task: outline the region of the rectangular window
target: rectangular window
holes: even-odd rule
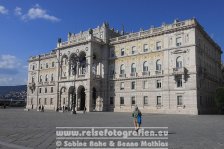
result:
[[[45,93],[47,93],[47,88],[45,88]]]
[[[132,96],[131,99],[131,105],[135,105],[135,96]]]
[[[46,63],[46,68],[48,68],[48,63]]]
[[[177,104],[178,106],[182,106],[183,105],[182,96],[180,95],[178,96],[177,97]]]
[[[176,40],[176,46],[181,46],[182,42],[182,38],[181,37],[177,37]]]
[[[54,67],[54,62],[52,62],[52,67]]]
[[[41,105],[41,98],[39,98],[38,104]]]
[[[143,83],[143,89],[148,89],[148,81],[144,80]]]
[[[65,98],[63,98],[63,104],[65,104]]]
[[[47,98],[45,98],[44,101],[44,105],[47,105]]]
[[[163,47],[162,46],[161,41],[157,42],[156,43],[156,49],[159,50]]]
[[[31,100],[31,106],[33,103],[33,97]]]
[[[53,93],[53,87],[51,87],[51,93]]]
[[[161,80],[157,80],[157,85],[156,86],[157,88],[161,88]]]
[[[146,52],[149,50],[148,45],[149,44],[144,44],[143,47],[143,51]]]
[[[134,85],[136,85],[135,81],[131,82],[131,89],[133,90],[137,87]]]
[[[148,105],[148,96],[144,96],[143,99],[143,103],[144,105]]]
[[[53,98],[50,98],[50,105],[53,105]]]
[[[177,89],[178,88],[182,87],[182,78],[180,77],[178,78],[177,79],[177,83],[176,81],[177,85]]]
[[[124,90],[124,82],[121,82],[120,85],[120,90]]]
[[[42,89],[40,88],[39,88],[39,92],[40,94]]]
[[[161,106],[161,96],[157,96],[157,106]]]
[[[41,63],[40,68],[41,70],[43,68]]]
[[[110,105],[114,105],[114,97],[110,97]]]
[[[122,48],[121,51],[121,56],[124,56],[124,48]]]
[[[120,97],[120,105],[124,105],[124,97]]]

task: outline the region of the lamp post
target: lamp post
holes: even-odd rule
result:
[[[77,75],[77,68],[78,66],[77,65],[79,61],[79,58],[77,57],[71,57],[70,62],[69,60],[70,66],[71,67],[73,68],[68,68],[72,70],[72,74],[74,75],[74,85],[73,92],[72,96],[73,94],[72,99],[72,110],[71,114],[76,114],[76,106],[77,102],[76,104],[76,99],[78,97],[75,96],[74,95],[75,85],[75,75]],[[76,98],[73,98],[75,97],[76,97]],[[76,95],[76,92],[75,93]]]

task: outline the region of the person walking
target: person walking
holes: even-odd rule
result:
[[[133,120],[135,129],[137,132],[140,127],[141,125],[141,120],[142,118],[141,117],[142,115],[140,110],[139,110],[137,106],[135,106],[135,108],[133,112],[132,113]]]

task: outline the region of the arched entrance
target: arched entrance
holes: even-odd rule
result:
[[[86,97],[85,90],[84,86],[80,86],[78,89],[78,105],[77,110],[82,110],[80,111],[84,110],[84,109],[86,106]]]
[[[62,110],[64,106],[64,109],[67,103],[67,99],[66,101],[67,97],[67,92],[66,94],[67,90],[66,92],[66,87],[62,87],[60,90],[60,95],[58,103],[58,108],[57,106],[58,110]]]
[[[69,89],[69,90],[68,94],[69,92],[68,96],[69,100],[68,106],[69,104],[68,109],[69,110],[75,109],[76,103],[76,95],[74,86],[71,86]]]

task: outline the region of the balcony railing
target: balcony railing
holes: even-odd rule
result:
[[[162,75],[163,74],[163,70],[156,70],[155,73],[157,75]]]
[[[85,74],[80,74],[79,73],[78,78],[84,78],[85,76]]]
[[[137,75],[137,73],[136,72],[132,72],[131,74],[130,72],[130,77],[136,77]]]
[[[182,68],[173,68],[173,74],[176,75],[181,75],[186,73],[187,71],[188,70],[184,67],[180,67]]]
[[[121,78],[125,78],[126,76],[126,74],[120,74],[119,77]]]
[[[55,81],[50,81],[51,86],[52,85],[55,85]]]
[[[67,79],[67,77],[61,77],[61,79]]]
[[[148,71],[143,71],[142,74],[142,76],[150,76],[150,72]]]

